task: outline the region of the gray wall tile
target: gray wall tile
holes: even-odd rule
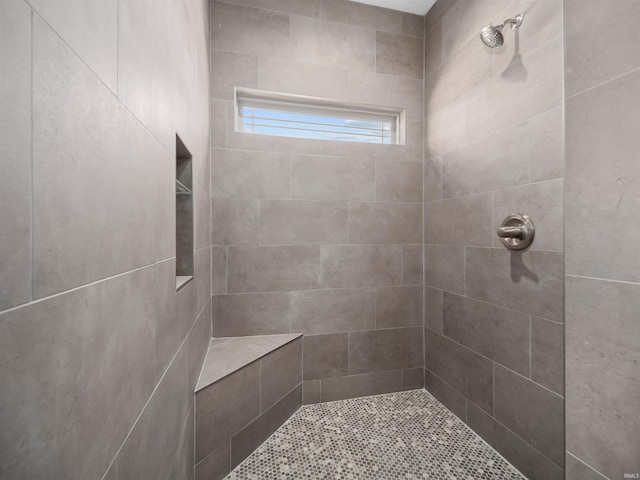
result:
[[[491,246],[495,233],[491,227],[492,217],[492,196],[489,192],[477,195],[472,195],[433,202],[429,202],[424,205],[425,229],[425,243],[451,245],[486,246]]]
[[[496,364],[495,369],[495,418],[546,456],[560,466],[564,466],[564,403],[563,398],[539,386],[525,378]]]
[[[564,395],[564,325],[536,317],[532,317],[531,322],[531,379],[536,382],[552,390],[561,395]]]
[[[401,75],[416,78],[423,78],[423,42],[422,38],[418,38],[377,31],[376,34],[376,72],[386,74],[390,74]]]
[[[636,267],[640,252],[640,248],[634,240],[631,226],[621,236],[619,226],[635,216],[640,206],[640,196],[637,189],[632,186],[640,176],[640,169],[633,153],[640,144],[635,125],[639,119],[640,95],[636,87],[640,81],[640,72],[634,72],[568,100],[566,109],[567,123],[566,145],[567,155],[567,176],[570,180],[567,184],[567,231],[581,231],[582,242],[567,242],[567,274],[640,282],[640,274]]]
[[[260,412],[263,413],[282,398],[289,392],[298,385],[302,383],[303,347],[303,342],[302,338],[298,338],[274,351],[264,357],[260,360]]]
[[[228,247],[228,289],[229,293],[297,290],[317,288],[319,283],[320,263],[320,246],[274,246],[270,247]]]
[[[213,50],[211,53],[211,62],[216,65],[215,74],[211,76],[210,96],[214,98],[234,100],[234,87],[259,88],[259,61],[258,57],[251,55],[237,54],[223,51]]]
[[[421,286],[414,286],[404,287],[394,287],[376,288],[375,310],[376,314],[376,328],[391,328],[417,326],[422,326],[422,321],[423,315],[422,310],[423,292]]]
[[[227,198],[215,197],[211,199],[211,242],[215,245],[258,245],[260,237],[260,205],[259,200],[246,198]]]
[[[426,338],[426,368],[432,372],[454,389],[478,405],[486,411],[491,412],[493,408],[493,362],[486,358],[432,331],[428,331]]]
[[[212,266],[211,279],[211,294],[222,294],[227,293],[226,282],[227,275],[226,266],[227,258],[226,247],[220,246],[212,246],[211,249]]]
[[[154,268],[149,267],[14,310],[0,315],[0,379],[3,385],[12,385],[1,390],[0,402],[3,406],[0,416],[3,432],[0,443],[4,458],[9,460],[2,474],[10,478],[74,477],[97,478],[103,475],[152,392],[155,382],[155,330],[154,305],[152,301]],[[109,422],[105,422],[105,412],[118,412],[109,416]],[[118,301],[119,308],[113,308],[114,298]]]
[[[422,346],[421,329],[416,327],[405,328],[378,330],[363,332],[349,332],[349,374],[358,374],[418,367],[422,364]]]
[[[23,2],[15,0],[4,2],[1,7],[0,26],[0,63],[11,68],[3,68],[0,104],[0,146],[2,153],[3,174],[0,178],[0,223],[3,227],[0,234],[0,311],[27,302],[31,299],[31,281],[30,277],[31,261],[31,227],[30,223],[31,201],[31,58],[31,9]]]
[[[466,248],[466,295],[475,298],[556,321],[563,321],[563,255],[559,252],[528,251],[524,253],[510,252],[505,249]]]
[[[640,433],[640,424],[629,419],[638,418],[638,406],[640,402],[640,375],[637,366],[640,354],[636,340],[640,334],[637,318],[640,286],[636,284],[613,282],[567,276],[567,292],[566,347],[567,449],[596,470],[610,478],[620,478],[624,473],[637,470],[638,457],[635,440]]]
[[[291,317],[291,331],[295,333],[314,334],[347,332],[352,331],[375,329],[375,290],[371,288],[357,289],[346,289],[339,289],[297,291],[291,293],[292,312]]]
[[[422,242],[422,204],[371,203],[349,203],[349,242],[360,244],[413,244]]]
[[[417,162],[401,162],[380,159],[376,161],[376,200],[384,202],[422,202],[422,164]]]
[[[332,288],[352,288],[399,285],[401,281],[401,248],[397,245],[322,245],[321,250],[322,286]]]
[[[554,108],[530,119],[530,129],[531,135],[530,139],[531,157],[531,180],[532,182],[552,179],[562,177],[564,173],[564,105]]]
[[[174,190],[171,157],[133,116],[55,34],[38,18],[34,18],[33,100],[33,288],[36,299],[175,256],[172,228],[173,197],[165,194]],[[104,224],[117,231],[136,232],[136,235],[104,235]],[[102,158],[101,162],[87,162],[87,158]],[[129,160],[132,155],[137,159],[134,165]],[[113,197],[114,190],[122,193]],[[110,255],[98,254],[108,250]]]
[[[407,390],[424,389],[424,369],[422,366],[415,368],[402,370],[402,390]]]
[[[402,245],[402,285],[423,285],[423,245]]]
[[[209,454],[206,458],[195,465],[195,480],[221,480],[227,476],[231,469],[230,464],[230,440],[213,452]]]
[[[112,0],[101,2],[83,2],[65,1],[49,2],[45,0],[36,0],[29,3],[51,28],[57,32],[62,38],[90,68],[113,92],[117,92],[118,17],[118,1]]]
[[[372,29],[400,33],[402,26],[402,13],[398,11],[369,5],[355,5],[351,2],[347,2],[342,0],[321,0],[321,17],[328,20],[366,27]]]
[[[298,385],[270,408],[264,412],[255,420],[238,433],[231,438],[231,467],[234,468],[238,465],[266,440],[302,406],[302,386]]]
[[[606,478],[591,468],[569,452],[566,453],[566,480],[606,480]]]
[[[456,415],[464,421],[467,419],[467,400],[464,395],[458,392],[428,369],[425,369],[425,389],[437,398],[443,404]]]
[[[434,112],[428,112],[425,121],[425,134],[424,138],[425,154],[430,154],[435,161],[437,156],[453,150],[458,149],[465,144],[465,103],[463,99],[452,103]]]
[[[219,337],[277,334],[289,333],[291,320],[291,304],[289,292],[275,292],[271,293],[250,293],[230,295],[212,295],[212,305],[213,337]]]
[[[321,0],[306,0],[303,2],[296,0],[225,0],[226,2],[272,10],[300,15],[315,17],[319,17],[320,13],[320,6]]]
[[[534,250],[555,250],[562,251],[564,247],[563,210],[563,179],[504,189],[493,193],[493,236],[494,246],[501,246],[501,243],[495,232],[505,218],[513,212],[526,213],[533,221],[536,229],[534,242],[530,248]]]
[[[217,197],[275,198],[290,198],[290,168],[288,155],[279,153],[222,149],[213,149],[211,153],[211,188],[212,196]]]
[[[291,39],[292,59],[297,62],[338,67],[346,65],[356,69],[373,70],[375,66],[375,32],[368,29],[344,25],[301,16],[291,16]]]
[[[443,297],[443,334],[461,344],[525,376],[529,375],[529,339],[530,319],[529,315],[511,310],[504,309],[495,305],[444,292]]]
[[[423,183],[424,193],[424,201],[428,202],[442,199],[442,159],[438,156],[432,156],[425,153],[424,164],[424,179]]]
[[[232,436],[260,415],[260,367],[258,362],[255,362],[216,383],[198,392],[196,396],[196,453],[195,458],[197,464],[211,453],[227,444]]]
[[[304,341],[304,369],[303,376],[305,381],[340,376],[344,376],[348,374],[348,333],[338,333],[340,334],[316,335],[305,335],[303,339]]]
[[[402,12],[402,27],[401,32],[405,35],[413,36],[421,38],[424,38],[424,16]]]
[[[344,377],[335,377],[321,380],[321,400],[325,402],[365,396],[392,392],[401,390],[401,370],[394,371],[369,373],[360,375],[352,375]]]
[[[261,56],[287,58],[291,50],[290,31],[290,19],[289,15],[260,9],[214,1],[211,5],[211,49]]]
[[[425,326],[425,327],[438,333],[442,334],[443,330],[443,291],[425,286],[424,291]]]
[[[302,385],[303,390],[302,395],[302,399],[303,405],[306,405],[320,403],[321,399],[321,394],[320,390],[321,386],[321,380],[304,381]]]
[[[291,185],[293,198],[301,199],[334,201],[341,200],[375,200],[375,162],[367,159],[341,158],[306,155],[293,155],[291,162]]]
[[[566,41],[567,47],[566,68],[566,92],[570,96],[628,72],[640,66],[638,59],[634,54],[640,47],[640,40],[633,32],[633,26],[640,15],[640,5],[631,0],[623,0],[607,5],[591,0],[584,2],[573,0],[566,0],[566,18],[574,18],[575,22],[566,22]],[[597,32],[603,42],[590,48],[585,36],[586,32]],[[617,46],[614,50],[605,47],[613,42]],[[622,121],[616,125],[622,125]]]
[[[262,200],[260,204],[260,244],[265,245],[328,244],[348,243],[348,211],[346,202],[318,202],[283,200]]]
[[[465,271],[465,251],[464,247],[440,245],[425,245],[425,285],[457,293],[464,293]]]

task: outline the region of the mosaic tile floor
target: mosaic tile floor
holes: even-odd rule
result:
[[[431,395],[424,391],[416,390],[334,402],[305,406],[226,478],[231,479],[367,479],[502,480],[527,480]]]

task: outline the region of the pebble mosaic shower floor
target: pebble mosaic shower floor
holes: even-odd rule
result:
[[[426,391],[416,390],[307,406],[303,407],[267,441],[232,472],[227,479],[244,479],[367,479],[502,480],[527,480],[521,474],[475,434],[460,420]]]

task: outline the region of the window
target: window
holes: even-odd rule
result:
[[[180,138],[176,135],[176,248],[176,290],[179,290],[193,278],[193,199],[192,156]]]
[[[322,99],[293,95],[286,95],[247,89],[236,89],[236,132],[314,139],[356,142],[391,145],[404,143],[403,127],[405,114],[403,110],[379,107],[343,104]]]

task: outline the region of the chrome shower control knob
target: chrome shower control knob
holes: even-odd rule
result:
[[[523,250],[529,247],[533,242],[535,235],[535,227],[529,216],[522,214],[512,214],[505,218],[498,230],[497,234],[506,248],[512,250]]]

